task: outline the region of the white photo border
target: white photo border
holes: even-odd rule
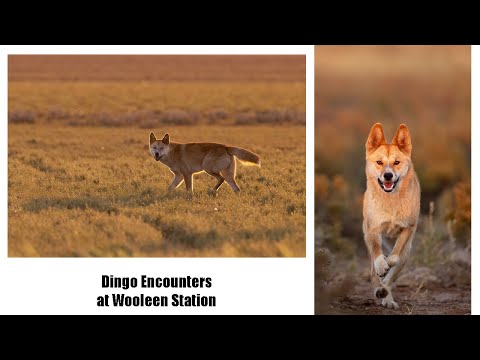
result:
[[[237,45],[136,45],[130,46],[110,45],[75,46],[71,45],[0,45],[0,101],[2,131],[0,137],[1,159],[0,194],[1,198],[0,285],[3,294],[0,298],[0,314],[310,314],[314,313],[314,64],[314,45],[304,45],[243,46]],[[8,68],[8,56],[16,54],[245,54],[293,54],[306,55],[306,257],[302,258],[8,258],[8,251]],[[217,307],[97,307],[97,297],[114,292],[122,293],[129,295],[169,295],[173,293],[211,295],[216,296]],[[101,284],[101,275],[137,277],[143,275],[163,277],[184,276],[211,277],[213,286],[209,289],[192,290],[188,289],[143,289],[139,287],[125,291],[118,289],[102,289]]]

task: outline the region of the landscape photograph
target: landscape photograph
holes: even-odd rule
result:
[[[8,55],[8,257],[304,257],[306,253],[306,182],[305,55],[15,55]],[[152,131],[161,141],[168,133],[171,143],[217,143],[249,150],[259,156],[262,166],[244,166],[237,156],[236,179],[239,192],[226,183],[215,190],[216,179],[204,172],[193,175],[193,192],[186,191],[185,182],[168,191],[174,177],[168,166],[155,159],[150,148]]]

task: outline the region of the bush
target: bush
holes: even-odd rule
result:
[[[223,109],[216,109],[206,113],[206,116],[210,123],[216,123],[220,120],[225,120],[228,116],[227,112]]]
[[[235,125],[246,125],[269,124],[281,124],[300,125],[304,125],[306,122],[306,115],[304,112],[300,112],[293,110],[286,110],[282,111],[276,110],[265,110],[267,111],[246,112],[240,113],[235,116]]]
[[[197,112],[189,112],[182,110],[176,109],[172,109],[159,114],[159,120],[160,124],[175,125],[193,125],[197,122],[199,117]]]
[[[47,113],[47,120],[51,121],[52,120],[61,120],[68,119],[72,117],[72,115],[68,112],[59,107],[52,107],[54,108],[50,108]]]
[[[12,111],[8,113],[8,118],[10,123],[16,123],[14,124],[22,123],[31,124],[35,123],[36,115],[34,112],[30,111],[24,111],[18,110],[20,111]]]

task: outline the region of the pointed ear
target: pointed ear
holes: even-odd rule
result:
[[[382,126],[380,123],[375,123],[377,124],[374,124],[370,131],[370,133],[366,143],[366,149],[367,153],[370,153],[375,151],[380,146],[387,143],[384,134]]]
[[[157,140],[153,132],[151,132],[150,135],[149,139],[150,143],[151,144],[156,141],[157,141]]]
[[[406,125],[402,124],[401,124],[397,130],[397,131],[392,141],[392,145],[394,145],[398,146],[399,150],[407,156],[410,157],[411,155],[412,147],[410,135],[409,131]]]
[[[167,145],[170,143],[169,135],[168,133],[166,134],[165,135],[162,140],[163,143]]]

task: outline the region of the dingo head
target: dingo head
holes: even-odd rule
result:
[[[155,159],[157,161],[161,160],[170,150],[169,143],[170,145],[169,134],[165,134],[165,135],[162,140],[158,140],[155,136],[153,132],[151,132],[150,135],[150,152]]]
[[[386,193],[393,192],[399,181],[408,173],[409,169],[413,167],[411,157],[412,146],[409,131],[406,125],[402,124],[399,127],[391,143],[387,144],[381,123],[376,123],[371,129],[366,145],[366,169],[367,179],[372,178]]]

